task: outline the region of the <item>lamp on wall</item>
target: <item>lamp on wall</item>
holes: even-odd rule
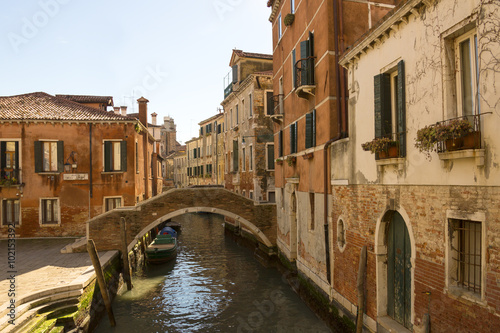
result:
[[[77,167],[76,154],[76,152],[72,151],[67,159],[65,165],[64,163],[64,168],[65,172],[69,172],[73,169],[76,169]],[[70,163],[70,158],[72,161],[72,163]]]

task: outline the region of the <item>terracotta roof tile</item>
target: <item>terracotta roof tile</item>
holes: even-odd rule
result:
[[[264,54],[247,52],[241,51],[243,50],[233,49],[234,53],[238,55],[239,57],[254,58],[264,59],[268,59],[272,60],[273,58],[273,56],[268,54]]]
[[[118,120],[127,121],[131,119],[111,112],[102,111],[61,97],[53,96],[43,92],[36,92],[27,94],[12,96],[0,96],[0,119],[9,120],[46,120],[69,121],[114,121]]]
[[[107,105],[108,106],[113,106],[113,97],[109,96],[102,96],[80,95],[66,95],[56,94],[55,96],[60,98],[64,98],[74,102],[81,103],[102,103]]]

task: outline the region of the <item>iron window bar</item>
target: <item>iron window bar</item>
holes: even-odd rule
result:
[[[472,126],[472,132],[458,134],[449,140],[443,141],[439,141],[437,144],[437,152],[440,153],[446,152],[451,150],[476,149],[481,149],[482,145],[481,134],[481,121],[480,117],[486,114],[490,114],[493,112],[487,112],[483,113],[452,118],[442,121],[436,123],[436,127],[441,126],[445,126],[449,125],[454,121],[467,119]],[[466,144],[462,141],[466,138],[470,138],[471,142]]]

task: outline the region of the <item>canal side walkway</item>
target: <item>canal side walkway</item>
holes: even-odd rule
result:
[[[77,297],[82,291],[95,277],[94,270],[88,253],[61,253],[61,249],[67,245],[74,242],[74,239],[66,238],[59,238],[55,239],[16,239],[15,257],[8,258],[7,240],[0,240],[0,306],[0,332],[4,327],[11,301],[15,299],[16,313],[16,319],[20,318],[23,307],[28,308],[27,304],[36,300],[63,297],[64,292],[69,296]],[[113,257],[117,251],[98,252],[102,266]],[[9,265],[10,259],[14,259],[14,266]]]

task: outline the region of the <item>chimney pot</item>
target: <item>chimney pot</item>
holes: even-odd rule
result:
[[[127,106],[121,106],[121,112],[122,116],[126,116],[127,114]]]
[[[142,97],[137,100],[137,101],[139,105],[139,120],[146,128],[148,127],[147,118],[147,103],[149,102],[146,98]]]

